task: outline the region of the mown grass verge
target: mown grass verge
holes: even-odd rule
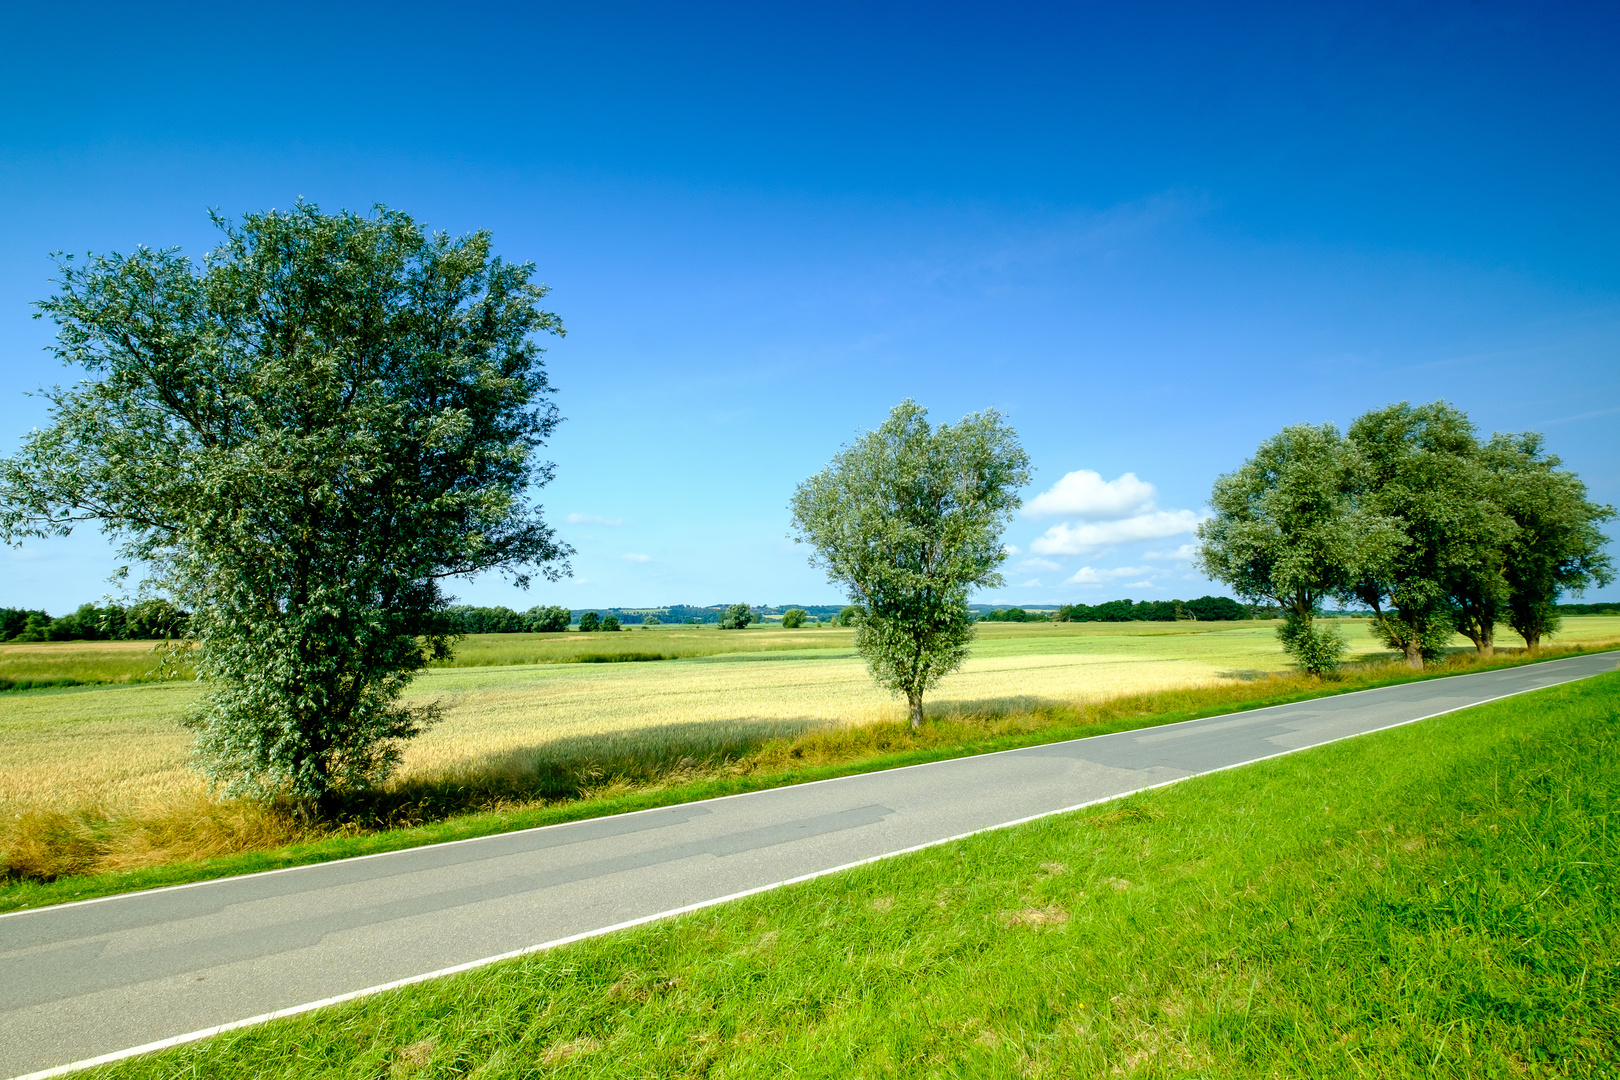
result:
[[[196,1077],[869,1076],[1073,1077],[1480,1076],[1613,1076],[1620,1020],[1620,674],[1612,674],[1189,781],[1101,808],[997,831],[719,907],[103,1068],[96,1078]]]
[[[1578,648],[1478,661],[1463,654],[1418,674],[1395,664],[1361,665],[1327,681],[1295,675],[1126,697],[1090,705],[1017,712],[937,715],[917,733],[901,722],[814,731],[792,738],[717,744],[695,759],[688,743],[656,754],[657,742],[638,742],[617,756],[594,749],[575,758],[560,754],[521,774],[496,774],[451,782],[402,785],[351,800],[342,823],[310,826],[275,807],[240,801],[195,800],[148,817],[36,812],[4,823],[5,849],[0,854],[0,912],[418,846],[1042,743],[1132,729],[1393,684],[1553,659],[1583,652]]]

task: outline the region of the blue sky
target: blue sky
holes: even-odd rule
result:
[[[504,256],[534,261],[569,332],[547,355],[566,421],[549,449],[559,471],[541,499],[577,551],[574,579],[521,592],[492,576],[456,587],[467,602],[582,606],[733,602],[837,602],[839,595],[787,537],[791,489],[906,396],[943,421],[994,406],[1017,428],[1034,463],[1029,512],[1009,528],[1008,587],[979,599],[1024,603],[1197,595],[1215,589],[1188,570],[1184,548],[1213,481],[1286,423],[1349,420],[1392,401],[1448,398],[1488,431],[1540,430],[1601,501],[1620,503],[1620,71],[1611,58],[1620,20],[1612,7],[1485,3],[1408,7],[1352,5],[715,5],[65,6],[0,12],[0,453],[46,416],[29,390],[73,377],[42,351],[51,330],[28,307],[51,291],[49,252],[211,247],[208,207],[233,214],[311,200],[328,209],[386,203],[450,233],[489,228]],[[0,553],[0,604],[65,609],[106,594],[111,548],[92,532]]]

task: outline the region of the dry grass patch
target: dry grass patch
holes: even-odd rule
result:
[[[401,772],[380,791],[352,801],[343,827],[305,827],[273,806],[211,800],[201,779],[187,767],[190,738],[177,724],[200,690],[194,683],[0,694],[0,880],[47,881],[66,876],[158,866],[315,840],[434,823],[468,812],[518,813],[549,805],[743,778],[772,778],[896,754],[944,754],[1000,740],[1038,739],[1045,730],[1129,725],[1164,714],[1210,712],[1322,689],[1318,680],[1279,671],[1257,673],[1254,664],[1284,661],[1270,630],[1260,625],[1194,633],[1175,623],[1039,627],[991,626],[966,667],[930,703],[930,723],[911,733],[901,706],[875,689],[858,659],[782,652],[647,664],[512,666],[430,671],[413,688],[412,699],[442,701],[448,719],[409,748]],[[1348,673],[1336,684],[1344,690],[1405,674],[1401,669],[1374,663]],[[1143,811],[1126,808],[1092,819],[1105,828]],[[1448,669],[1470,670],[1471,660],[1459,656]]]

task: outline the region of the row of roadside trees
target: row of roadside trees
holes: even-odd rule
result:
[[[571,553],[533,498],[555,472],[541,452],[559,420],[539,339],[564,333],[532,265],[495,258],[489,234],[433,234],[397,210],[328,215],[302,204],[219,224],[221,243],[200,261],[169,248],[59,260],[56,293],[37,308],[56,325],[55,354],[86,377],[45,394],[52,418],[0,464],[0,543],[63,535],[93,521],[113,536],[127,565],[144,567],[150,588],[190,613],[185,630],[206,688],[188,718],[206,775],[230,794],[290,798],[306,816],[333,811],[338,794],[385,779],[409,740],[438,719],[438,707],[403,698],[413,675],[448,654],[457,633],[445,582],[494,570],[519,583],[568,576]],[[1343,437],[1332,427],[1287,429],[1215,489],[1216,517],[1204,527],[1203,567],[1247,596],[1286,608],[1285,643],[1308,669],[1328,669],[1343,649],[1314,619],[1325,598],[1350,598],[1371,606],[1386,638],[1419,664],[1455,625],[1486,648],[1501,616],[1534,644],[1553,624],[1558,593],[1612,578],[1598,524],[1611,517],[1532,435],[1477,440],[1463,414],[1440,403],[1368,413]],[[923,694],[962,662],[975,632],[967,596],[1003,584],[1001,535],[1031,474],[1015,432],[992,409],[938,426],[908,400],[793,492],[793,533],[855,603],[839,612],[878,683],[907,699],[913,726],[923,722]]]
[[[1558,597],[1614,580],[1601,524],[1615,517],[1614,508],[1590,501],[1584,483],[1547,450],[1540,434],[1498,434],[1482,441],[1464,413],[1442,400],[1419,406],[1402,403],[1367,412],[1342,433],[1332,424],[1290,426],[1261,444],[1253,459],[1216,481],[1210,502],[1215,515],[1200,527],[1200,569],[1252,601],[1276,603],[1283,611],[1282,643],[1303,670],[1320,674],[1337,668],[1347,645],[1335,624],[1318,620],[1325,600],[1361,604],[1371,611],[1375,632],[1415,668],[1438,656],[1455,630],[1473,641],[1480,655],[1492,654],[1497,625],[1508,624],[1532,650],[1559,625]]]

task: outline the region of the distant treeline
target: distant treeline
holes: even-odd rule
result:
[[[1110,601],[1096,605],[1074,604],[1061,606],[1054,617],[1056,622],[1120,622],[1137,621],[1170,622],[1181,620],[1212,621],[1230,621],[1248,619],[1254,617],[1249,607],[1229,598],[1206,595],[1193,600],[1133,601],[1126,599]]]
[[[179,637],[184,634],[189,615],[165,600],[152,600],[130,606],[85,604],[72,613],[54,618],[42,610],[0,608],[0,642],[18,643],[87,640],[161,640]]]
[[[1576,615],[1620,615],[1620,602],[1609,602],[1583,603],[1565,603],[1557,605],[1557,609],[1561,614]]]
[[[626,625],[720,624],[731,605],[693,606],[674,605],[660,608],[617,608],[573,609],[551,606],[537,606],[520,613],[508,607],[453,606],[446,613],[451,632],[462,634],[535,633],[567,631],[572,624],[588,630],[615,629]],[[763,622],[767,616],[780,616],[786,611],[798,609],[821,622],[836,618],[842,608],[836,605],[751,606],[754,623]]]

